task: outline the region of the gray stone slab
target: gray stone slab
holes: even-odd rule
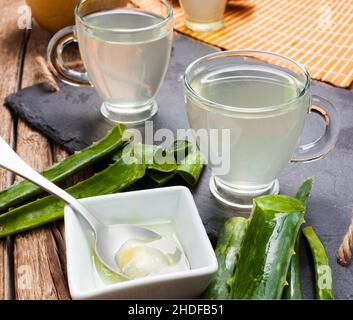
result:
[[[280,178],[281,192],[291,195],[295,194],[298,187],[307,177],[313,177],[315,182],[312,194],[308,204],[306,223],[313,226],[322,240],[329,256],[333,272],[333,277],[336,299],[353,299],[353,265],[346,268],[337,265],[335,257],[339,244],[352,216],[353,194],[353,91],[338,88],[313,82],[312,91],[331,101],[339,111],[341,119],[341,129],[337,145],[334,151],[321,160],[304,164],[288,164]],[[72,151],[80,149],[103,134],[109,126],[98,114],[100,101],[92,88],[75,88],[64,85],[59,93],[49,93],[43,84],[24,89],[7,98],[8,105],[21,117],[56,141]],[[163,85],[158,95],[159,112],[154,121],[154,129],[165,128],[175,130],[188,127],[184,106],[182,84],[180,80],[186,66],[195,59],[217,49],[183,36],[178,35],[175,40],[170,67]],[[211,195],[208,188],[209,170],[205,169],[200,182],[193,191],[197,205],[210,238],[215,243],[220,228],[226,218],[238,213],[231,209],[221,206]],[[310,261],[310,252],[304,242],[301,240],[301,262],[303,289],[306,298],[314,298],[312,265]],[[305,142],[319,133],[322,126],[314,118],[309,118],[304,135]]]

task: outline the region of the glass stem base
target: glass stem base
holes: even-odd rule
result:
[[[188,20],[184,20],[184,23],[187,28],[193,31],[198,32],[214,32],[219,30],[223,28],[224,26],[224,21],[223,19],[218,21],[207,23],[201,23],[193,21]]]
[[[152,101],[145,105],[139,106],[132,106],[130,107],[113,105],[106,102],[103,103],[101,107],[101,112],[104,117],[111,122],[116,123],[120,123],[129,125],[133,125],[140,124],[152,118],[158,111],[158,106],[156,101],[152,99]]]
[[[251,211],[253,203],[253,199],[259,196],[274,194],[279,194],[279,182],[277,179],[268,185],[260,189],[250,190],[246,190],[234,188],[228,186],[220,182],[212,175],[209,182],[209,187],[211,192],[216,199],[223,204],[234,208],[241,209],[241,211]]]

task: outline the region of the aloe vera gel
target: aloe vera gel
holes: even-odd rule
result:
[[[175,224],[173,221],[157,221],[147,224],[137,224],[142,227],[146,228],[159,234],[163,237],[173,242],[177,246],[177,250],[172,252],[167,248],[161,249],[153,243],[159,239],[146,241],[134,239],[128,240],[117,252],[115,258],[117,265],[120,269],[125,277],[121,277],[105,268],[94,256],[93,259],[95,273],[96,285],[100,286],[108,284],[156,275],[189,270],[190,266],[177,235]]]

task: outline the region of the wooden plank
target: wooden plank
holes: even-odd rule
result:
[[[64,220],[59,220],[61,221],[57,221],[52,224],[52,232],[59,250],[58,251],[59,256],[62,268],[62,271],[65,277],[67,276],[66,267],[66,254],[65,237],[65,233]],[[57,163],[65,159],[68,155],[67,151],[57,145],[53,145],[53,159],[54,163]]]
[[[18,14],[17,11],[19,6],[23,2],[20,0],[15,0],[10,2],[6,0],[0,0],[1,11],[0,20],[1,31],[0,34],[0,75],[0,99],[2,102],[7,95],[16,91],[19,81],[20,59],[22,42],[24,35],[24,30],[19,29],[17,25]],[[0,240],[0,299],[9,299],[11,294],[9,288],[12,287],[11,278],[11,271],[8,267],[11,260],[5,247],[6,240]],[[14,123],[13,118],[10,112],[1,101],[0,106],[0,136],[4,138],[9,144],[14,145]],[[0,190],[6,188],[11,184],[13,177],[10,173],[0,169]]]
[[[66,270],[66,258],[65,235],[65,230],[64,223],[63,219],[53,223],[51,227],[57,245],[59,250],[58,251],[59,256],[62,267],[63,274],[66,276],[67,275]],[[91,176],[94,172],[94,169],[89,168],[81,172],[62,183],[60,187],[64,188],[68,187]],[[54,163],[60,162],[68,156],[67,151],[58,145],[53,145],[53,159]],[[65,61],[75,61],[78,59],[77,52],[73,50],[69,50],[65,56]]]
[[[17,299],[68,299],[69,295],[66,278],[64,274],[60,250],[64,244],[61,240],[57,244],[58,234],[56,231],[52,231],[53,226],[51,225],[46,227],[38,229],[16,236],[14,244],[14,258],[15,290]],[[17,130],[18,135],[17,148],[17,152],[32,166],[39,171],[51,166],[53,162],[50,142],[38,132],[31,128],[23,122],[19,120]],[[34,22],[31,37],[27,46],[23,75],[23,87],[31,85],[35,82],[36,65],[34,60],[37,55],[45,55],[46,49],[50,36],[47,32],[41,29]]]

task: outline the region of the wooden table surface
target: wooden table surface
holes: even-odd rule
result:
[[[38,229],[0,241],[0,299],[70,299],[67,283],[66,272],[64,234],[63,222],[61,221]],[[45,56],[50,34],[39,28],[34,22],[32,30],[19,29],[18,20],[21,16],[20,9],[24,2],[23,0],[0,0],[1,13],[0,18],[0,100],[4,101],[5,96],[19,89],[31,85],[36,82],[35,76],[36,66],[34,60],[37,55]],[[12,145],[19,155],[33,167],[39,171],[49,167],[54,163],[67,156],[66,152],[10,113],[6,107],[1,104],[0,109],[0,134],[6,141]],[[6,188],[14,182],[17,178],[5,171],[0,169],[0,189]]]

